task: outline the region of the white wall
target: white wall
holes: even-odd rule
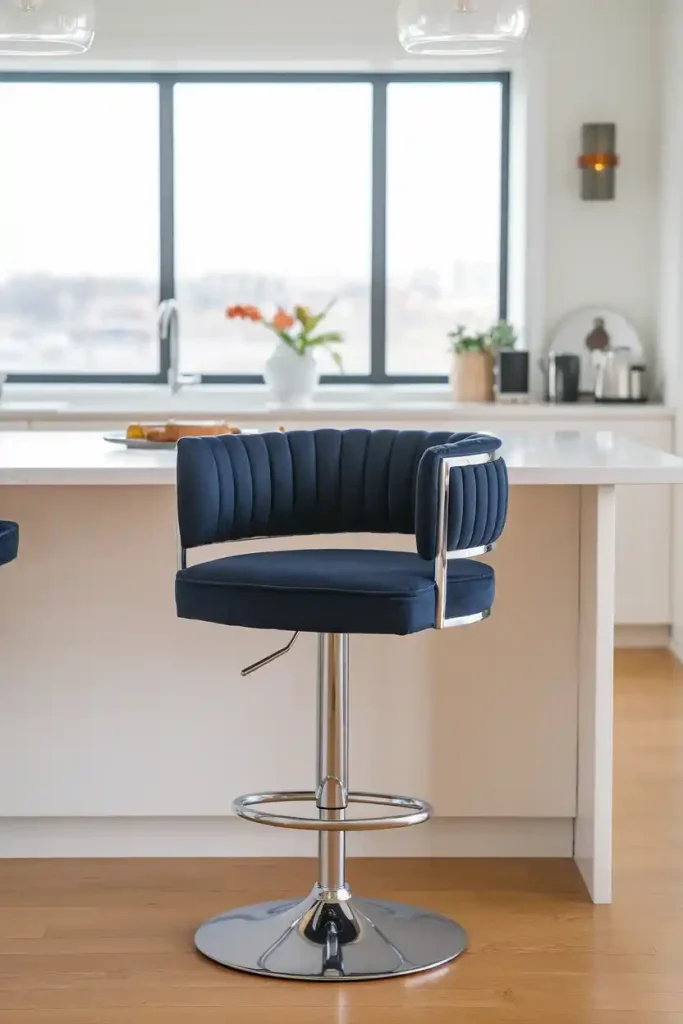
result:
[[[659,124],[658,21],[662,11],[659,1],[647,2],[640,0],[540,0],[537,21],[546,68],[547,96],[547,223],[546,324],[553,325],[566,312],[584,304],[606,304],[629,316],[651,345],[656,339],[657,287]],[[580,200],[576,159],[580,149],[580,127],[585,121],[616,122],[622,166],[618,173],[617,198],[614,203],[590,203]]]
[[[683,190],[683,51],[680,44],[683,37],[683,0],[662,0],[662,109],[661,130],[662,136],[660,206],[659,212],[661,232],[660,240],[659,325],[663,375],[667,400],[673,404],[679,404],[682,394],[683,362],[680,349],[683,330]]]
[[[528,190],[517,180],[518,196],[528,194],[527,229],[515,249],[531,251],[526,285],[516,277],[518,290],[525,295],[531,347],[539,349],[553,326],[567,312],[583,304],[604,303],[626,313],[652,346],[655,342],[657,305],[659,95],[658,25],[664,0],[533,0],[533,36],[521,77],[533,91],[529,113]],[[405,55],[397,42],[395,0],[177,0],[98,0],[99,32],[92,54],[73,66],[85,69],[101,66],[133,67],[262,67],[416,69],[430,63]],[[580,201],[577,162],[582,121],[616,121],[623,166],[618,175],[618,197],[615,203],[591,204]]]
[[[683,396],[683,55],[680,42],[683,37],[683,0],[663,0],[662,37],[662,154],[660,211],[661,233],[660,262],[660,333],[666,397],[669,403],[679,407]],[[673,614],[672,645],[676,654],[683,660],[683,487],[675,489],[674,504],[673,583],[672,604]],[[677,419],[677,452],[683,452],[683,418],[679,415]]]

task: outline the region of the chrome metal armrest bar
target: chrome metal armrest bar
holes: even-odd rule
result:
[[[486,620],[491,616],[491,609],[468,616],[445,619],[442,629],[465,626],[476,624]]]
[[[480,557],[489,553],[495,548],[495,543],[472,548],[452,551],[448,551],[446,557],[448,561],[453,561]]]
[[[448,540],[450,500],[450,478],[452,469],[491,464],[501,457],[500,451],[478,455],[444,458],[440,460],[439,468],[438,491],[437,548],[435,562],[435,579],[437,592],[436,629],[443,629],[458,625],[463,625],[486,619],[488,614],[464,619],[446,619],[447,597],[448,561],[482,556],[493,550],[494,544],[465,550],[448,551]]]

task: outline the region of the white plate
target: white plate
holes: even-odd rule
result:
[[[171,450],[177,448],[177,442],[173,441],[167,442],[155,441],[151,441],[144,439],[130,439],[126,436],[126,432],[118,432],[105,435],[104,440],[109,443],[124,446],[129,449],[134,450]],[[241,435],[261,433],[258,429],[241,429]]]
[[[592,355],[585,341],[596,325],[595,320],[600,319],[605,320],[605,328],[610,337],[610,343],[613,348],[626,348],[630,350],[633,363],[643,363],[643,348],[637,332],[631,323],[619,313],[599,307],[589,307],[574,312],[566,317],[557,330],[550,346],[550,351],[557,354],[577,354],[581,360],[581,370],[580,389],[582,393],[592,393],[595,389],[595,370]]]
[[[112,444],[122,445],[129,449],[148,450],[171,450],[176,448],[177,442],[172,441],[170,442],[149,441],[144,439],[128,439],[125,433],[118,433],[105,435],[104,440]]]

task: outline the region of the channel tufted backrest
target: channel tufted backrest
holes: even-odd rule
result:
[[[502,534],[507,519],[509,490],[506,464],[501,457],[490,463],[451,469],[450,479],[448,538],[448,551],[460,551],[479,548],[495,543]],[[495,453],[501,448],[501,442],[490,434],[457,435],[457,440],[429,449],[422,458],[418,472],[416,502],[416,536],[418,552],[424,559],[434,559],[437,553],[439,474],[441,460],[466,455],[479,455]]]
[[[181,544],[188,548],[237,539],[352,532],[414,534],[418,509],[418,551],[425,557],[434,558],[436,524],[430,520],[436,499],[433,457],[419,470],[424,455],[432,449],[465,454],[500,448],[496,438],[440,432],[354,429],[345,431],[323,430],[181,439],[178,446],[178,503]],[[462,509],[450,519],[459,522],[457,536],[490,536],[505,523],[499,507],[487,510],[482,521],[481,501],[507,501],[506,478],[491,464],[459,490],[454,487],[454,501],[461,501]],[[505,482],[505,495],[498,483],[489,485],[489,470]],[[430,494],[418,495],[418,470],[421,478],[420,490],[428,487]],[[472,500],[479,509],[468,509]],[[470,518],[477,524],[469,529]]]

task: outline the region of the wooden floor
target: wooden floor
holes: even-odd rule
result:
[[[354,862],[349,881],[370,895],[415,902],[458,918],[470,932],[472,950],[451,968],[407,980],[345,985],[265,981],[216,968],[193,953],[191,938],[195,924],[231,906],[306,892],[311,880],[311,864],[289,861],[0,862],[0,1024],[301,1024],[451,1024],[683,1024],[683,669],[661,652],[631,652],[618,655],[616,757],[616,898],[612,908],[595,908],[588,902],[571,862]]]

